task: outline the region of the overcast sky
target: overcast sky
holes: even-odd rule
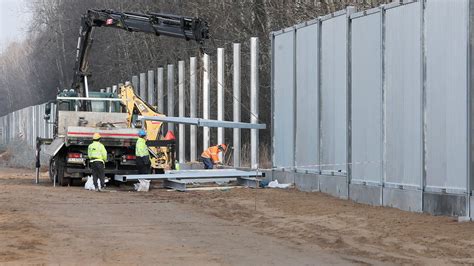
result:
[[[20,41],[25,37],[25,33],[29,19],[30,19],[30,14],[26,11],[26,7],[25,5],[28,0],[0,0],[0,53],[11,41]]]

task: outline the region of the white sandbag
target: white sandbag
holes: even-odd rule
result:
[[[134,184],[135,190],[141,192],[148,192],[149,190],[150,184],[150,180],[138,179],[139,183]]]
[[[93,178],[92,176],[88,176],[87,179],[86,184],[85,182],[84,188],[87,190],[95,190],[95,187],[93,182]],[[97,181],[99,189],[102,189],[102,185],[100,179],[97,180]],[[104,183],[107,183],[108,181],[108,179],[106,179],[105,178]]]
[[[84,187],[87,190],[95,190],[95,187],[93,183],[93,178],[92,176],[88,176],[87,179],[87,180]]]
[[[268,187],[271,188],[281,188],[285,189],[290,187],[292,185],[290,184],[279,184],[278,180],[274,180],[274,181],[269,182]]]

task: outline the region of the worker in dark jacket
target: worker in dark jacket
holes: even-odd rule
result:
[[[210,147],[204,151],[201,155],[201,159],[203,163],[204,167],[204,169],[213,169],[214,165],[217,164],[222,164],[219,159],[218,154],[221,152],[225,152],[227,148],[227,144],[221,144],[214,146]]]
[[[139,174],[149,174],[150,172],[151,162],[150,160],[148,147],[146,143],[146,131],[142,129],[141,129],[138,134],[139,138],[137,139],[135,152],[136,158],[136,163]]]
[[[104,171],[105,167],[105,163],[107,160],[107,152],[103,144],[100,142],[101,136],[98,132],[93,135],[93,141],[88,147],[88,156],[93,177],[93,181],[95,188],[95,190],[99,192],[101,189],[98,185],[97,180],[100,179],[101,188],[105,188],[105,173]]]

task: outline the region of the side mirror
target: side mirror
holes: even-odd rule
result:
[[[45,107],[45,111],[44,118],[45,120],[49,120],[50,118],[51,110],[51,106],[50,104],[46,104]]]

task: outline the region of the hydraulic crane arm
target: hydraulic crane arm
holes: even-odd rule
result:
[[[110,10],[99,10],[91,9],[82,17],[81,24],[80,34],[77,47],[75,67],[75,72],[73,80],[72,88],[76,90],[80,96],[84,97],[84,78],[88,73],[88,59],[89,51],[93,41],[93,29],[96,27],[108,27],[122,29],[131,32],[141,32],[154,34],[158,36],[162,35],[187,40],[193,40],[201,44],[210,37],[207,22],[199,18],[153,13],[142,14],[129,12],[121,12]]]

